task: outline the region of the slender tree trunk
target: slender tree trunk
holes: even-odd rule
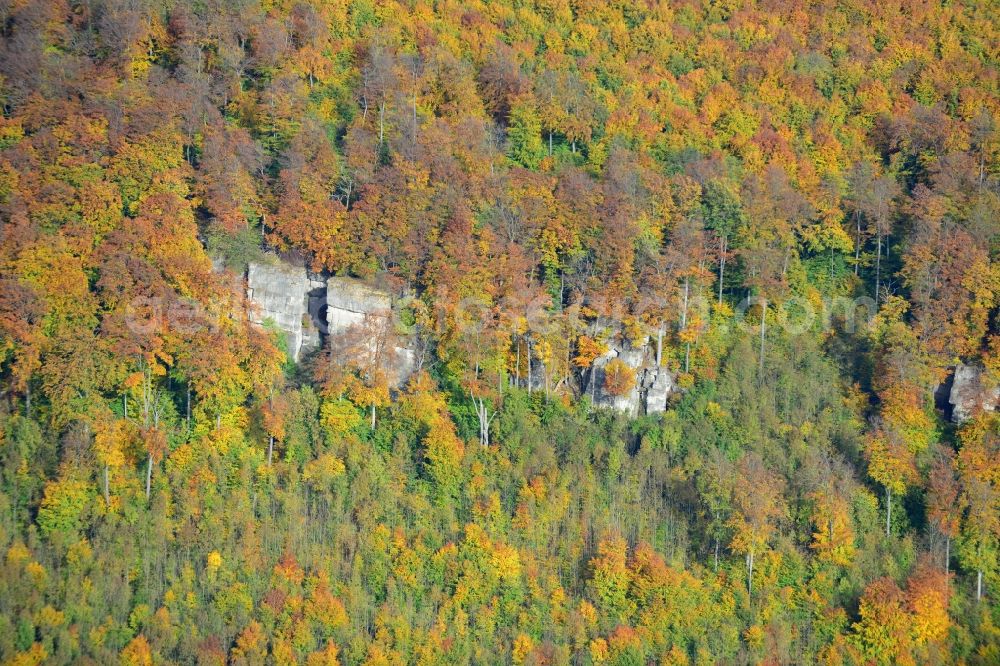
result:
[[[374,430],[376,426],[376,408],[374,404],[372,404],[371,409],[371,426],[372,430]]]
[[[946,575],[950,573],[950,546],[951,538],[949,535],[946,539],[945,565]]]
[[[533,393],[532,392],[532,367],[531,344],[531,340],[530,336],[527,340],[527,389],[529,394]]]
[[[752,594],[752,581],[754,561],[754,554],[752,548],[748,553],[747,557],[748,567],[748,596]]]
[[[886,537],[890,536],[891,524],[891,516],[892,500],[890,487],[886,486],[886,500],[887,504],[886,527]]]
[[[859,272],[860,252],[861,246],[861,223],[860,212],[855,212],[856,224],[856,238],[855,259],[854,274],[857,276]]]
[[[977,583],[976,600],[977,602],[981,601],[982,597],[983,583],[983,571],[978,569],[977,574]]]
[[[662,362],[662,342],[664,333],[663,326],[662,322],[657,332],[656,364],[657,368],[659,368]]]
[[[269,438],[268,459],[268,466],[270,467],[272,464],[273,455],[274,441],[274,437],[272,434]]]
[[[483,433],[483,446],[488,448],[490,444],[490,417],[487,405],[483,399],[481,399],[482,411]]]
[[[681,325],[681,330],[686,330],[687,326],[688,305],[689,297],[689,277],[685,277],[683,307]]]
[[[875,292],[875,309],[877,313],[879,303],[880,293],[880,269],[882,245],[882,235],[881,230],[877,230],[877,252],[876,269]]]
[[[379,112],[379,150],[382,147],[384,139],[384,120],[385,102],[384,98],[381,102]]]
[[[109,478],[109,467],[106,463],[103,470],[103,484],[104,498],[106,503],[106,507],[110,508],[110,501]]]
[[[153,456],[151,451],[148,456],[145,489],[145,493],[147,501],[150,499],[151,489],[151,476],[152,474]]]
[[[682,330],[686,332],[687,328],[689,303],[689,276],[685,276],[684,293],[684,301],[682,319]],[[686,341],[685,362],[685,373],[689,372],[690,346],[690,342]]]
[[[548,155],[551,156],[553,151],[553,135],[551,129],[548,134]]]
[[[516,350],[515,377],[515,385],[520,387],[520,355],[521,343],[520,338],[518,338]]]
[[[763,381],[765,346],[766,321],[767,307],[767,299],[763,299],[762,303],[761,318],[761,326],[759,352],[759,376],[761,383]]]
[[[724,279],[724,275],[726,260],[727,243],[728,241],[726,236],[722,236],[720,242],[719,280],[718,289],[718,303],[722,305]]]
[[[719,553],[720,543],[718,537],[716,537],[715,542],[715,553],[714,571],[716,572],[718,571],[719,557]]]

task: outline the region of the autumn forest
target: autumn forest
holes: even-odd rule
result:
[[[1000,661],[1000,5],[983,0],[0,0],[0,665],[667,664],[998,665]]]

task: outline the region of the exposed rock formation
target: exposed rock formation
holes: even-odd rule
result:
[[[637,346],[627,342],[613,342],[606,353],[596,360],[591,374],[588,392],[593,396],[594,403],[598,406],[610,408],[630,416],[658,413],[665,411],[670,393],[675,390],[674,378],[665,367],[656,367],[656,358],[655,351],[646,339]],[[608,363],[617,358],[626,364],[635,374],[635,383],[631,390],[623,396],[612,395],[605,390],[605,369]]]
[[[354,325],[359,325],[364,322],[366,315],[387,316],[391,315],[391,298],[387,293],[370,286],[359,280],[343,277],[330,277],[326,283],[326,300],[327,310],[326,317],[328,334],[335,335],[344,331]]]
[[[259,325],[270,319],[285,335],[290,356],[297,361],[310,350],[319,348],[326,336],[343,335],[354,327],[360,327],[366,323],[386,326],[390,332],[385,364],[392,385],[398,387],[410,377],[418,366],[417,354],[405,338],[400,339],[393,328],[393,301],[390,294],[360,280],[344,277],[324,278],[308,274],[305,268],[275,258],[267,262],[251,262],[247,274],[247,295],[253,306],[249,317]],[[587,392],[597,406],[613,409],[631,416],[664,412],[670,395],[676,388],[673,375],[663,367],[657,367],[655,351],[648,338],[635,345],[625,341],[614,341],[604,355],[596,360],[588,378]],[[605,366],[617,357],[635,373],[635,385],[623,396],[612,395],[605,388]],[[535,390],[545,390],[545,367],[539,359],[532,359],[531,377],[521,377],[521,385]],[[620,332],[614,339],[621,340]]]
[[[647,414],[659,413],[666,411],[667,401],[670,393],[674,391],[675,387],[673,376],[663,367],[646,370],[645,377],[649,382],[646,392],[645,405]]]
[[[326,283],[326,326],[328,335],[336,335],[345,333],[353,327],[363,325],[367,318],[385,319],[382,325],[392,327],[392,300],[389,294],[357,279],[342,277],[330,277]],[[400,386],[411,376],[416,369],[417,364],[415,352],[404,344],[392,344],[387,353],[389,357],[387,364],[390,376],[390,383],[394,386]]]
[[[990,389],[983,385],[983,371],[980,367],[958,364],[955,368],[949,398],[949,402],[951,406],[951,417],[953,422],[960,424],[968,420],[979,409],[992,412],[1000,405],[1000,386]]]
[[[255,323],[261,324],[270,319],[286,336],[288,353],[294,360],[298,360],[303,349],[304,333],[304,320],[307,316],[307,298],[308,284],[305,268],[295,267],[285,262],[276,261],[272,263],[250,263],[248,267],[247,282],[247,297],[256,307],[251,309],[250,316]]]
[[[253,306],[250,313],[251,320],[259,324],[270,320],[285,334],[289,355],[297,361],[309,350],[319,348],[325,336],[342,334],[353,326],[363,324],[367,317],[385,317],[387,327],[392,325],[392,299],[388,293],[356,279],[340,277],[323,278],[317,275],[309,275],[305,269],[275,258],[267,262],[251,262],[247,274],[247,295]],[[417,360],[415,352],[404,344],[393,344],[388,353],[389,357],[387,363],[392,383],[399,386],[416,370]]]

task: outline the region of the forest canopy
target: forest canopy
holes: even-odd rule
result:
[[[0,0],[0,664],[1000,664],[1000,220],[1000,14],[994,1],[588,0]],[[246,287],[248,265],[281,259],[317,277],[353,279],[391,296],[395,311],[297,358],[273,320],[258,326]],[[383,351],[405,341],[420,363],[402,380]],[[662,388],[659,409],[619,409]]]

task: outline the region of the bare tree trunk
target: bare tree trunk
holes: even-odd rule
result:
[[[977,602],[981,601],[982,597],[983,585],[983,571],[978,569],[977,576],[977,583],[976,600]]]
[[[103,486],[104,496],[106,507],[110,508],[110,501],[109,478],[109,467],[106,463],[103,470]]]
[[[151,451],[148,455],[145,488],[145,493],[147,501],[150,499],[151,489],[151,480],[153,460],[153,455]]]
[[[384,97],[380,104],[379,115],[379,150],[382,146],[384,141],[384,120],[385,102]]]
[[[663,324],[661,323],[657,333],[656,365],[658,369],[662,362],[662,343],[664,332],[663,328]]]
[[[529,336],[527,339],[527,389],[529,394],[533,393],[532,392],[532,368],[531,345],[531,339]]]
[[[274,437],[272,434],[269,438],[268,459],[268,466],[270,467],[272,464],[273,455],[274,441]]]
[[[682,330],[686,332],[687,328],[689,303],[689,276],[685,276],[684,297],[684,302],[682,318]],[[685,373],[689,372],[690,348],[690,341],[686,341],[685,362]]]
[[[754,561],[754,554],[752,548],[748,553],[747,557],[748,567],[748,596],[752,595],[752,581]]]
[[[721,306],[723,296],[724,276],[728,238],[724,235],[720,240],[720,250],[719,273],[718,296],[718,302]]]
[[[520,351],[521,345],[520,338],[518,338],[516,352],[515,377],[515,385],[520,388]]]
[[[861,223],[860,212],[855,212],[856,224],[856,236],[855,259],[854,273],[857,276],[859,272],[860,252],[861,246]]]
[[[686,330],[687,326],[688,305],[689,297],[689,277],[685,277],[684,294],[683,308],[681,326],[681,330]]]
[[[761,326],[759,352],[759,377],[761,382],[763,381],[765,344],[766,320],[767,308],[767,299],[763,299],[761,313]]]
[[[880,269],[882,245],[882,234],[880,228],[877,232],[877,252],[876,269],[875,292],[875,311],[877,312],[879,303],[880,291]]]
[[[886,528],[886,537],[890,536],[891,522],[891,514],[892,500],[890,487],[886,486],[886,499],[887,505]]]
[[[489,414],[489,409],[483,398],[477,398],[474,394],[472,397],[480,427],[480,442],[483,447],[489,447],[489,437],[490,422],[493,416]]]

